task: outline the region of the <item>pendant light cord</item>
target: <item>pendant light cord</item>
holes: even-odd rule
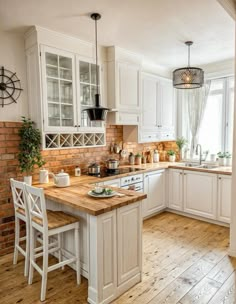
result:
[[[97,19],[95,19],[95,44],[96,60],[96,82],[97,90],[97,94],[99,94],[98,85],[98,61],[97,46]]]
[[[190,67],[190,43],[188,46],[188,67]]]

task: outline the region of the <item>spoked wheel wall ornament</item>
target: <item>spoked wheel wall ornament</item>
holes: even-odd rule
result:
[[[3,67],[1,67],[0,70],[0,106],[4,107],[5,105],[9,105],[13,103],[16,103],[23,89],[21,87],[20,81],[16,75],[17,74],[12,72],[8,70],[7,70]]]

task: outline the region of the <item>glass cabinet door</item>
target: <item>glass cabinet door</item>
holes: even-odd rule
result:
[[[72,57],[68,57],[46,51],[45,54],[46,76],[47,92],[47,107],[48,121],[47,123],[48,127],[74,127],[75,122],[74,119],[75,105],[73,90],[74,90],[73,85],[74,81],[73,76],[73,66]]]
[[[87,108],[95,106],[95,94],[97,93],[96,78],[96,65],[94,64],[83,61],[79,61],[79,70],[80,90],[80,94],[81,116],[81,127],[102,127],[102,122],[96,121],[90,121],[88,117],[86,112],[82,111]],[[100,90],[100,74],[98,71],[98,84]]]

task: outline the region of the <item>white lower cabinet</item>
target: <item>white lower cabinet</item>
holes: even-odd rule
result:
[[[157,171],[156,171],[144,174],[144,191],[147,195],[147,200],[146,198],[143,202],[143,218],[151,216],[166,207],[165,194],[165,170],[159,170]]]
[[[215,174],[198,172],[188,171],[184,171],[184,211],[193,214],[208,218],[216,219],[217,190],[217,175]]]
[[[169,208],[182,211],[183,209],[183,170],[175,169],[169,169],[169,182],[168,186],[169,192]]]
[[[218,203],[217,218],[218,220],[226,223],[230,223],[231,207],[231,176],[223,175],[218,175]]]

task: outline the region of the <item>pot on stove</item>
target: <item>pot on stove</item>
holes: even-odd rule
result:
[[[106,163],[106,165],[107,169],[111,170],[115,170],[118,169],[119,165],[119,161],[115,159],[109,159]]]
[[[89,166],[88,167],[88,174],[91,175],[96,175],[100,174],[100,165],[96,164],[98,163],[93,163]]]

